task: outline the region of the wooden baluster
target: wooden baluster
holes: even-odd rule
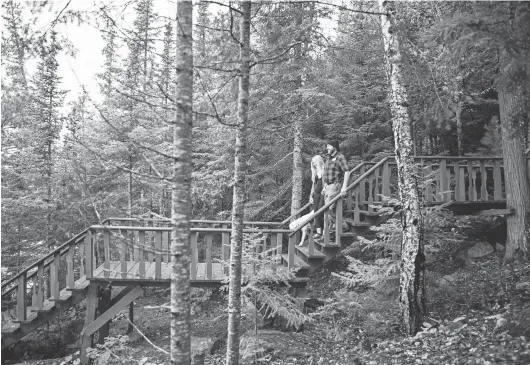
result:
[[[60,252],[56,252],[53,257],[53,260],[50,265],[50,271],[51,293],[51,299],[59,299],[60,295],[59,271],[60,265]]]
[[[38,265],[37,274],[38,282],[37,303],[37,309],[41,310],[43,309],[44,297],[44,284],[45,280],[44,275],[44,262],[43,262]]]
[[[160,279],[161,277],[161,262],[162,237],[162,233],[161,231],[157,231],[156,233],[155,231],[155,279]]]
[[[147,256],[147,261],[149,262],[153,262],[154,260],[154,254],[153,243],[155,232],[153,231],[148,231],[146,232]],[[153,222],[149,222],[148,226],[153,226]]]
[[[169,238],[170,232],[168,231],[164,231],[163,234],[163,251],[165,251],[163,257],[166,263],[170,263],[169,244]]]
[[[80,273],[80,278],[81,278],[86,274],[85,269],[85,262],[86,264],[85,255],[85,243],[89,233],[88,231],[85,235],[84,243],[83,241],[79,243],[79,253]]]
[[[69,246],[66,258],[67,267],[66,286],[68,288],[73,288],[75,284],[74,285],[75,279],[74,274],[74,259],[75,247],[75,243],[73,243],[69,245]]]
[[[379,185],[380,168],[379,167],[374,170],[374,183],[373,190],[374,188],[373,196],[373,200],[374,202],[381,201]]]
[[[359,223],[360,221],[360,190],[358,187],[354,189],[354,193],[353,194],[355,197],[355,202],[353,218],[355,223]]]
[[[503,196],[502,182],[501,167],[501,161],[499,160],[495,160],[494,163],[493,171],[494,187],[494,201],[498,201],[502,200]]]
[[[295,246],[299,239],[298,234],[298,232],[289,237],[288,256],[288,270],[290,271],[294,268],[294,264]]]
[[[314,219],[309,223],[309,227],[310,227],[308,231],[309,232],[308,243],[308,251],[310,255],[314,254],[314,240],[313,236],[314,234],[313,227],[315,223],[315,219]]]
[[[146,234],[145,230],[140,230],[139,233],[139,245],[138,243],[139,249],[139,274],[140,278],[145,278],[145,260],[144,255],[145,257],[144,250],[145,246]]]
[[[372,213],[373,211],[373,206],[372,206],[374,201],[373,194],[373,179],[369,177],[368,180],[368,195],[369,193],[368,200],[368,207],[367,209],[369,213]]]
[[[480,200],[484,201],[488,201],[487,192],[487,174],[484,160],[481,160],[480,163],[481,183],[481,198]]]
[[[459,184],[461,201],[466,201],[466,197],[465,178],[465,168],[464,166],[460,166],[459,169],[460,170],[459,177]]]
[[[366,198],[366,179],[363,179],[359,184],[359,199],[357,203],[357,205],[361,204],[365,204]],[[358,176],[362,176],[366,171],[366,168],[364,164],[360,169],[360,175]]]
[[[126,256],[127,252],[126,242],[128,235],[128,230],[122,230],[121,233],[122,238],[120,242],[120,264],[121,278],[127,278],[127,274],[128,272]]]
[[[441,202],[446,201],[445,199],[446,191],[449,189],[446,185],[446,180],[447,182],[446,175],[447,171],[446,166],[446,162],[445,158],[440,160],[439,169],[439,188],[440,186],[439,194],[439,198]]]
[[[382,195],[388,199],[390,196],[390,169],[389,162],[385,162],[383,165],[382,180]]]
[[[222,235],[222,249],[223,263],[223,267],[224,275],[229,275],[229,271],[230,249],[230,234],[227,232],[223,232]],[[228,224],[224,224],[222,228],[227,229],[228,228]]]
[[[469,160],[467,162],[467,166],[468,186],[468,197],[467,201],[472,201],[473,199],[474,194],[473,193],[474,189],[472,175],[473,177],[473,169],[472,162],[473,161]]]
[[[191,279],[195,280],[197,278],[197,274],[198,252],[197,246],[198,236],[198,232],[191,232],[191,249],[192,253],[191,258],[192,258],[191,262],[191,266],[190,273]]]
[[[34,309],[38,309],[38,277],[36,273],[32,278],[32,297],[31,308]]]
[[[277,266],[276,259],[276,255],[275,253],[277,245],[277,234],[273,232],[272,231],[270,236],[271,238],[271,252],[272,256],[270,261],[271,265],[271,268],[272,272],[276,272],[276,264]]]
[[[281,264],[282,260],[282,253],[283,233],[277,233],[276,238],[276,264],[279,265]]]
[[[426,181],[425,196],[425,201],[427,202],[431,202],[433,201],[432,180],[432,175],[431,177],[432,171],[432,163],[430,160],[424,170],[425,172]]]
[[[27,284],[26,282],[27,280],[25,272],[19,276],[17,282],[18,285],[17,290],[17,321],[25,321],[27,318],[27,314],[26,310],[27,306],[26,289]]]
[[[109,232],[106,228],[103,233],[104,249],[104,276],[105,278],[109,278],[110,274],[110,236]]]
[[[340,247],[340,241],[342,233],[343,209],[343,200],[344,199],[340,198],[336,201],[335,211],[336,209],[335,240],[335,244]]]
[[[207,233],[206,236],[206,275],[207,279],[212,279],[212,233]]]
[[[452,200],[451,180],[451,170],[449,164],[446,164],[446,171],[445,176],[446,178],[445,187],[446,185],[445,201],[448,202]]]
[[[139,241],[139,232],[135,230],[133,231],[132,232],[132,237],[131,237],[133,249],[133,261],[139,261],[140,259],[140,249],[138,245]]]
[[[329,224],[330,226],[329,217],[329,210],[325,210],[324,215],[324,225],[323,229],[324,243],[326,246],[329,245],[330,237],[330,229]]]
[[[471,178],[472,176],[472,187],[473,185],[472,194],[472,199],[473,201],[477,201],[478,197],[478,191],[476,182],[477,174],[477,169],[473,168]]]
[[[455,200],[458,201],[462,201],[462,199],[460,195],[460,174],[459,161],[455,161],[453,164],[454,172],[455,178],[454,176],[455,184]]]

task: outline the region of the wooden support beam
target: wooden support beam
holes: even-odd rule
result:
[[[87,296],[86,303],[85,327],[94,322],[96,315],[98,296],[98,284],[90,284]],[[81,341],[80,360],[81,364],[85,365],[89,363],[89,358],[87,354],[87,349],[92,346],[92,336],[85,333],[84,328],[80,335]],[[91,254],[87,252],[87,256]]]
[[[100,316],[108,310],[111,306],[111,295],[112,289],[110,285],[104,287],[100,286],[98,302],[98,313]],[[106,338],[109,334],[110,321],[102,326],[99,330],[99,334],[98,343],[103,344]]]

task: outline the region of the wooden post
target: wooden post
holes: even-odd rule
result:
[[[390,198],[390,169],[389,162],[385,162],[383,165],[382,180],[382,193],[386,198]]]
[[[484,160],[481,160],[480,163],[481,183],[481,199],[482,201],[486,201],[488,200],[487,191],[487,174]]]
[[[105,287],[99,286],[98,310],[98,315],[100,316],[108,310],[111,306],[112,296],[111,298],[112,289],[110,285]],[[103,325],[99,330],[98,343],[103,344],[106,338],[109,334],[110,321]]]
[[[455,200],[457,201],[461,201],[463,200],[460,194],[460,171],[459,162],[458,160],[453,163],[455,179]]]
[[[41,262],[38,266],[37,272],[38,284],[38,288],[37,297],[38,295],[37,302],[37,309],[41,310],[43,309],[44,297],[44,262]]]
[[[466,201],[466,197],[465,180],[465,167],[459,167],[459,188],[461,201]]]
[[[92,278],[93,274],[93,260],[92,249],[93,251],[92,242],[92,232],[93,231],[89,230],[86,235],[85,238],[85,244],[86,274],[86,278],[88,279]]]
[[[97,307],[98,297],[98,284],[90,284],[89,287],[86,302],[85,325],[83,330],[80,336],[81,337],[81,341],[80,360],[81,364],[89,364],[89,358],[87,354],[87,349],[92,346],[92,336],[84,333],[85,332],[85,328],[95,320]]]
[[[288,256],[288,270],[290,271],[294,268],[294,264],[295,246],[297,241],[298,243],[298,233],[294,234],[289,237]]]
[[[494,163],[493,173],[494,183],[494,200],[497,201],[501,201],[503,196],[502,191],[502,184],[501,165],[501,161],[499,160],[495,160]]]
[[[276,244],[276,262],[277,264],[281,264],[282,256],[283,238],[283,234],[281,233],[277,233]]]
[[[145,237],[146,233],[145,230],[141,230],[140,232],[139,230],[139,274],[140,278],[145,278],[145,260],[144,256],[145,256],[144,252],[145,242]]]
[[[326,246],[329,245],[330,237],[330,229],[329,224],[330,226],[329,219],[329,209],[324,211],[324,225],[323,229],[324,243]]]
[[[223,232],[222,235],[222,249],[223,265],[223,269],[224,275],[228,276],[229,274],[229,270],[230,248],[230,236],[228,232]],[[225,224],[224,223],[223,228],[227,229],[229,225]]]
[[[359,188],[355,188],[354,191],[355,201],[353,218],[355,223],[359,223],[360,221],[360,201],[359,192],[360,192]]]
[[[105,278],[109,278],[110,274],[110,235],[108,230],[104,229],[103,235],[104,245],[104,276]]]
[[[190,276],[192,280],[196,279],[197,275],[198,252],[197,246],[198,236],[198,232],[192,232],[191,235],[191,263]]]
[[[440,160],[439,169],[439,186],[440,188],[439,193],[440,201],[445,201],[446,192],[448,188],[446,185],[446,175],[447,171],[446,166],[446,162],[445,158]]]
[[[75,243],[72,243],[68,248],[67,256],[66,259],[67,267],[66,284],[66,288],[70,288],[74,287],[75,280],[74,271],[74,259],[75,247]],[[33,283],[36,284],[36,282]]]
[[[85,235],[84,241],[79,242],[79,256],[80,274],[80,278],[81,278],[86,275],[85,266],[86,261],[85,256],[85,242],[89,233],[88,231]]]
[[[170,232],[168,231],[164,231],[163,234],[163,244],[162,246],[165,253],[163,256],[164,260],[166,263],[170,263],[169,246],[169,236]]]
[[[60,297],[60,285],[59,278],[60,256],[60,252],[58,252],[54,254],[54,255],[52,263],[50,265],[50,271],[51,293],[51,299],[59,299]],[[59,305],[59,303],[56,304]]]
[[[127,253],[126,240],[128,235],[128,231],[126,229],[125,231],[121,231],[123,239],[121,239],[120,244],[120,262],[121,274],[121,278],[127,278],[127,274],[128,270],[127,268],[126,253]]]
[[[212,242],[213,238],[212,237],[212,233],[207,233],[206,236],[206,276],[208,279],[212,279]]]
[[[19,275],[17,283],[18,284],[17,291],[17,321],[25,321],[27,318],[27,314],[26,307],[27,309],[26,288],[26,273]]]
[[[359,199],[356,204],[360,204],[361,201],[363,205],[364,204],[366,199],[366,182],[363,178],[359,184]],[[362,165],[360,169],[359,176],[362,176],[366,171],[366,165]]]
[[[474,194],[475,188],[473,178],[473,168],[472,161],[468,159],[467,163],[468,183],[468,201],[473,201]]]
[[[343,200],[342,198],[338,198],[336,202],[335,211],[336,209],[336,214],[335,235],[335,244],[340,247],[340,241],[342,233],[342,227],[343,215],[342,217],[343,209]]]
[[[155,231],[155,279],[160,279],[161,277],[161,262],[162,256],[161,258],[162,240],[162,233],[161,231],[157,231],[156,233]]]
[[[433,201],[432,183],[431,181],[432,175],[431,177],[432,169],[432,162],[426,162],[428,163],[424,169],[426,178],[425,199],[426,202],[429,202]]]

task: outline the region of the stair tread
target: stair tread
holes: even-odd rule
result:
[[[303,253],[306,257],[311,258],[325,258],[325,254],[315,249],[313,253],[313,254],[310,255],[309,252],[309,247],[307,246],[297,246],[296,248]]]
[[[20,325],[19,323],[9,322],[8,323],[2,326],[1,331],[2,334],[10,334],[15,332],[20,329]]]
[[[70,299],[72,295],[72,292],[68,290],[66,290],[66,288],[60,291],[60,293],[59,298],[50,298],[47,300],[52,301],[66,301]]]
[[[33,313],[34,312],[48,312],[52,310],[56,305],[55,302],[52,302],[48,300],[45,300],[43,304],[43,308],[41,309],[37,309],[35,308],[31,309]]]
[[[66,291],[76,291],[85,290],[90,285],[90,281],[86,279],[86,275],[84,275],[84,276],[74,282],[74,286],[69,288],[70,287],[65,288]]]
[[[294,263],[295,267],[300,267],[303,269],[309,269],[310,267],[311,266],[307,263],[301,258],[295,255],[294,258]],[[283,262],[286,263],[288,262],[288,254],[282,254]]]
[[[38,318],[38,313],[31,312],[30,309],[31,308],[28,308],[28,312],[31,314],[28,314],[26,320],[18,321],[19,320],[14,320],[13,323],[30,323],[34,320]]]

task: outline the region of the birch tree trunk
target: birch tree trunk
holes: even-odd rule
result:
[[[399,300],[403,328],[410,335],[414,335],[420,329],[425,309],[424,257],[423,246],[423,219],[420,207],[417,179],[415,175],[411,128],[411,121],[408,110],[407,94],[403,84],[402,73],[402,61],[397,36],[394,32],[393,17],[395,13],[394,3],[390,2],[379,0],[379,6],[381,14],[381,23],[387,69],[387,74],[390,85],[390,104],[393,122],[393,127],[395,146],[395,153],[398,170],[398,177],[399,195],[402,208],[402,222],[403,236],[401,248],[401,266]]]
[[[507,216],[507,235],[506,250],[504,259],[505,263],[511,262],[519,255],[528,251],[528,244],[526,232],[529,226],[528,215],[530,208],[530,195],[526,165],[524,134],[524,126],[525,104],[522,86],[514,83],[513,77],[509,75],[503,75],[498,94],[500,111],[502,144],[506,192],[506,207],[515,208],[515,214]],[[501,51],[501,58],[503,62],[510,62],[506,51]]]
[[[173,154],[172,203],[171,222],[172,226],[171,239],[171,261],[172,265],[171,282],[171,364],[191,364],[190,293],[189,273],[190,265],[190,257],[189,253],[190,241],[191,183],[192,166],[191,161],[191,142],[193,103],[193,63],[192,40],[192,1],[178,1],[177,6],[177,57],[176,61],[177,83],[176,101],[177,107],[173,139]]]
[[[230,262],[230,276],[228,310],[228,329],[226,365],[239,364],[239,330],[241,315],[241,292],[242,258],[243,230],[245,186],[246,164],[246,138],[248,119],[250,82],[249,72],[250,66],[250,21],[251,5],[250,1],[240,1],[242,11],[240,31],[240,68],[238,102],[238,127],[236,139],[235,162],[233,202]]]

